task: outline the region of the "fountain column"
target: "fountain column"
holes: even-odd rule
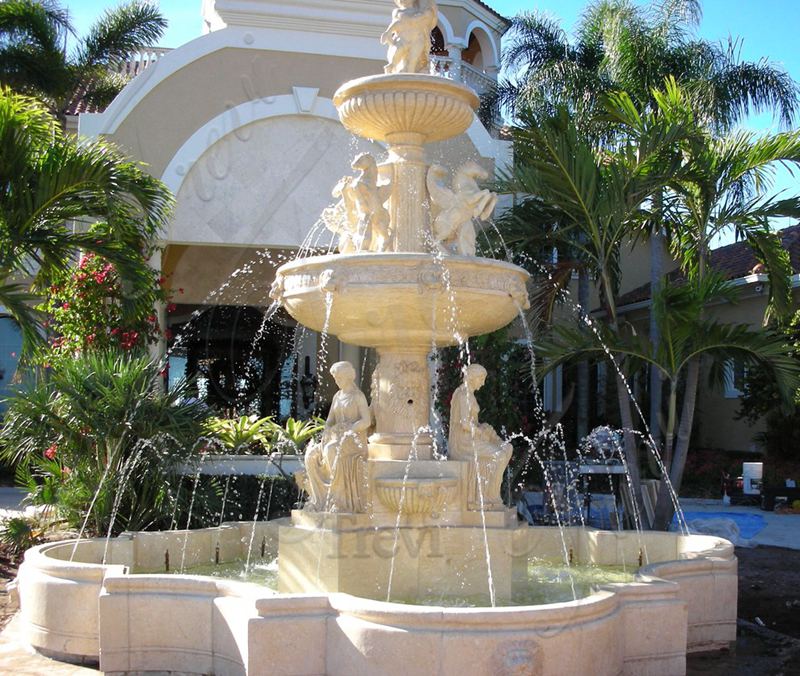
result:
[[[374,459],[407,460],[411,458],[419,460],[430,460],[432,456],[432,442],[430,434],[426,430],[429,424],[430,396],[430,387],[428,363],[428,348],[411,346],[396,349],[378,348],[380,360],[373,375],[371,398],[372,408],[376,423],[375,433],[369,439],[369,457]]]
[[[389,154],[388,163],[393,167],[392,193],[390,204],[390,211],[393,230],[393,250],[397,252],[422,252],[426,250],[423,233],[429,230],[429,209],[426,185],[426,178],[428,167],[425,160],[424,144],[425,138],[424,134],[407,132],[387,135],[386,139],[389,144]]]

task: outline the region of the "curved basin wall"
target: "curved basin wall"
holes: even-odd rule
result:
[[[46,545],[30,551],[20,572],[20,596],[27,637],[36,648],[61,657],[100,657],[101,670],[113,672],[171,671],[224,674],[422,674],[437,673],[504,674],[683,674],[686,651],[724,646],[735,639],[736,597],[736,561],[731,544],[715,538],[657,533],[615,533],[576,528],[567,530],[567,543],[577,562],[637,566],[640,555],[644,564],[634,582],[608,585],[585,599],[545,606],[492,608],[440,608],[384,603],[342,594],[278,595],[255,584],[218,581],[210,578],[155,574],[130,574],[130,570],[159,570],[166,546],[179,552],[186,540],[187,565],[214,561],[218,541],[227,561],[245,552],[252,535],[251,524],[233,524],[220,529],[186,532],[132,534],[111,542],[112,565],[100,566],[105,542],[95,540],[79,546],[77,556],[88,563],[69,563],[73,542]],[[561,556],[562,544],[557,529],[527,529],[529,550],[546,559]],[[270,542],[278,522],[257,525],[256,539]]]

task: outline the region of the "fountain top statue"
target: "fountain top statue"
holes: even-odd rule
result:
[[[388,46],[388,63],[384,69],[386,74],[413,73],[427,72],[429,68],[430,34],[438,22],[438,12],[435,0],[395,0],[396,8],[392,15],[392,22],[381,37],[381,43]]]

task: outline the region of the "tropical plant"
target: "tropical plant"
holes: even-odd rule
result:
[[[786,461],[796,459],[797,449],[800,445],[800,388],[794,394],[793,400],[788,406],[771,374],[760,369],[743,369],[744,375],[743,390],[736,418],[744,420],[753,427],[763,421],[764,429],[753,437],[761,444],[771,462],[778,460]],[[791,355],[800,363],[800,313],[795,313],[791,320],[783,322],[775,322],[769,330],[783,339],[791,348]]]
[[[303,448],[312,438],[323,430],[325,425],[324,419],[317,417],[304,421],[295,419],[291,417],[286,420],[283,427],[275,423],[273,440],[276,450],[292,454],[301,452]]]
[[[18,555],[26,550],[43,542],[47,528],[34,518],[25,516],[14,516],[0,522],[0,543],[6,547],[14,554]]]
[[[78,529],[86,518],[88,531],[96,534],[170,526],[170,518],[178,509],[179,464],[196,456],[196,447],[208,409],[191,398],[188,388],[182,384],[167,392],[162,391],[159,365],[151,363],[147,357],[113,352],[90,352],[70,361],[64,361],[50,371],[48,380],[20,393],[10,401],[0,434],[0,457],[19,466],[18,475],[32,492],[36,503],[55,504],[59,516]]]
[[[581,129],[601,135],[610,133],[614,126],[601,116],[603,95],[615,90],[624,90],[642,113],[658,107],[652,93],[671,77],[687,92],[698,124],[717,132],[725,132],[751,112],[772,111],[783,125],[790,126],[798,107],[798,87],[786,71],[765,59],[750,63],[740,59],[741,42],[729,40],[727,46],[699,39],[694,34],[702,16],[700,0],[672,0],[639,5],[625,0],[598,0],[587,5],[571,42],[555,21],[539,13],[523,13],[515,18],[503,52],[506,68],[511,74],[490,96],[490,104],[503,107],[513,115],[522,109],[535,117],[549,116],[556,106],[567,106]],[[664,274],[665,238],[671,236],[662,213],[663,193],[654,193],[650,219],[641,223],[641,233],[650,238],[651,292],[657,294]],[[658,438],[662,387],[656,369],[650,377],[650,428]],[[586,375],[578,386],[578,404],[586,416]],[[651,311],[649,334],[654,346],[659,342],[658,325]],[[583,308],[588,296],[585,277],[581,276],[578,302]]]
[[[234,418],[210,417],[205,424],[205,430],[207,437],[220,444],[226,451],[236,453],[249,453],[260,454],[267,453],[271,447],[271,442],[275,428],[271,417],[260,418],[256,415]]]
[[[705,361],[710,387],[722,387],[725,382],[727,364],[733,359],[769,375],[783,401],[791,401],[800,381],[800,363],[790,354],[783,337],[752,329],[745,325],[732,325],[704,319],[704,309],[710,302],[723,299],[730,302],[736,299],[734,290],[723,278],[709,274],[704,278],[692,278],[682,285],[666,286],[655,298],[655,310],[663,339],[655,350],[647,337],[636,333],[629,325],[620,325],[619,330],[613,331],[603,328],[593,331],[584,326],[555,326],[553,338],[539,347],[548,360],[547,369],[582,358],[606,359],[608,349],[624,362],[629,371],[634,372],[645,365],[657,369],[668,386],[667,413],[665,424],[665,442],[661,456],[676,494],[680,489],[689,448],[695,407],[696,390],[684,392],[681,401],[679,392],[694,364]],[[657,506],[654,527],[662,529],[667,528],[675,511],[668,485],[664,482]]]
[[[760,136],[742,130],[727,136],[698,135],[684,150],[687,171],[670,185],[678,197],[666,212],[667,223],[674,233],[673,254],[684,269],[702,276],[708,270],[708,259],[713,239],[726,230],[732,230],[737,238],[747,243],[769,276],[769,312],[785,318],[791,306],[789,279],[792,273],[789,257],[779,238],[770,228],[773,218],[800,216],[800,198],[768,195],[774,173],[778,165],[790,166],[800,164],[800,130]]]
[[[162,35],[167,25],[156,4],[142,0],[135,0],[105,11],[84,37],[77,39],[77,44],[70,53],[66,48],[67,41],[76,36],[67,11],[55,0],[4,0],[0,5],[0,83],[22,93],[38,96],[45,100],[51,112],[64,122],[70,103],[77,97],[96,108],[105,108],[127,83],[127,77],[119,72],[124,61],[142,48],[154,45]]]
[[[169,296],[164,287],[164,280],[154,268],[151,272],[150,287],[144,288],[131,300],[112,264],[93,254],[84,254],[77,265],[54,274],[47,298],[38,308],[47,317],[46,324],[50,338],[48,347],[37,355],[37,360],[44,365],[52,365],[61,359],[72,359],[76,353],[91,350],[119,349],[125,351],[144,347],[155,342],[164,335],[159,326],[155,309],[158,304],[164,304],[168,310],[173,306],[167,303]]]
[[[96,254],[112,265],[126,293],[120,305],[124,313],[141,306],[140,293],[152,287],[152,272],[148,263],[157,235],[167,222],[173,202],[168,189],[136,164],[127,160],[111,145],[102,141],[84,142],[65,135],[42,105],[30,98],[2,89],[0,93],[0,302],[21,327],[27,351],[40,341],[41,314],[32,308],[32,302],[48,290],[56,273],[66,271],[81,252]]]
[[[653,93],[659,107],[653,112],[640,114],[626,93],[618,93],[605,98],[606,114],[618,123],[624,121],[630,132],[602,142],[581,132],[568,111],[562,108],[554,117],[530,122],[514,130],[517,163],[501,184],[506,191],[525,196],[500,221],[511,242],[525,243],[531,222],[558,224],[549,231],[555,239],[566,238],[592,272],[600,291],[601,302],[609,329],[616,334],[620,327],[617,306],[621,271],[619,265],[621,248],[635,228],[649,217],[647,207],[653,194],[668,185],[682,169],[681,143],[694,134],[694,125],[682,90],[672,81],[667,81],[665,90]],[[639,485],[638,456],[632,430],[634,424],[630,399],[621,373],[617,373],[620,418],[626,433],[625,449],[634,487]]]

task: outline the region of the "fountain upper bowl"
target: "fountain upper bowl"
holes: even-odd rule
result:
[[[357,135],[379,141],[401,141],[411,135],[417,143],[428,143],[453,137],[466,131],[472,123],[479,104],[479,98],[471,88],[441,77],[424,74],[391,74],[365,77],[347,82],[335,94],[333,99],[343,125]]]
[[[362,254],[317,256],[291,262],[279,268],[272,294],[298,322],[316,331],[325,331],[348,343],[370,347],[394,347],[406,345],[420,348],[453,345],[471,336],[492,332],[510,323],[528,304],[526,284],[530,276],[525,270],[507,262],[484,258],[453,256],[439,258],[423,253],[360,253]]]

